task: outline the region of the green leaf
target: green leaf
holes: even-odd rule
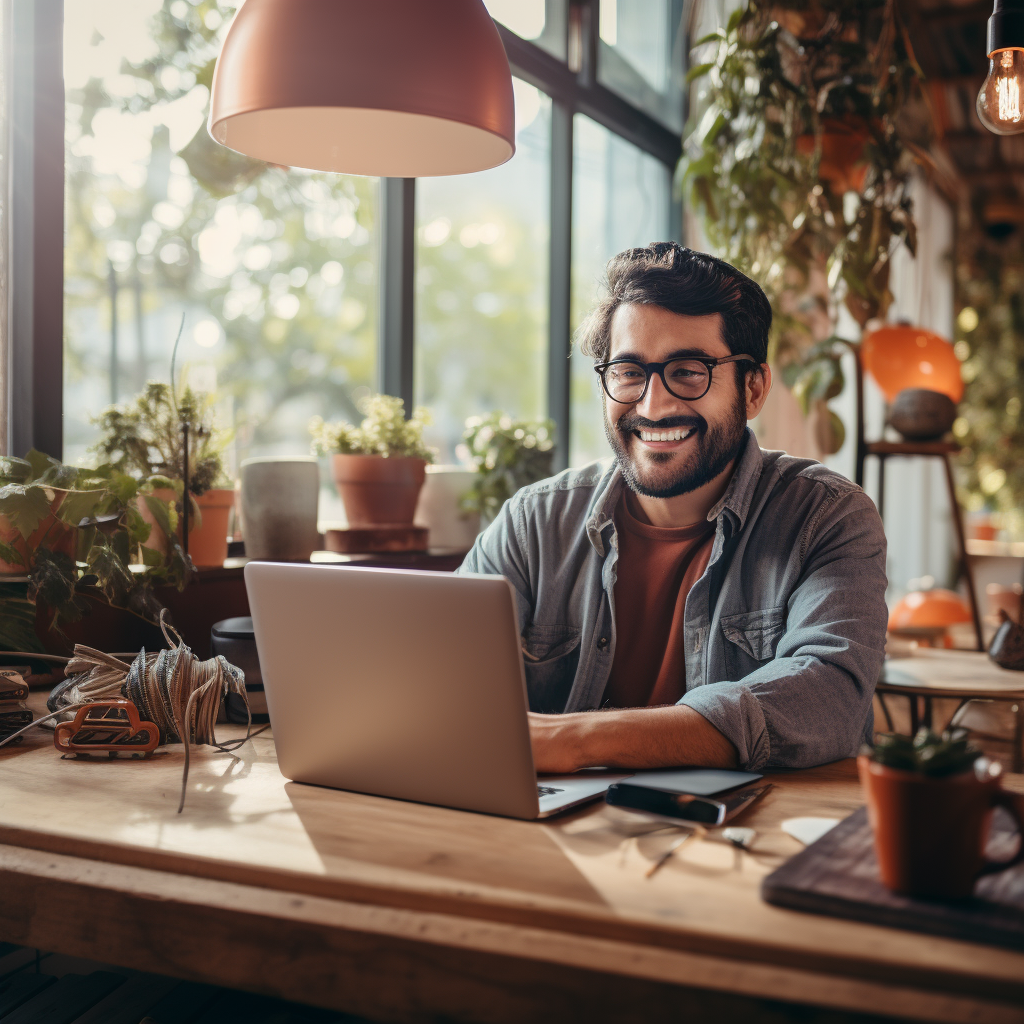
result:
[[[28,591],[30,599],[41,600],[53,609],[62,617],[74,617],[74,609],[75,588],[78,578],[78,571],[75,561],[63,553],[41,548],[36,553],[36,563],[32,573]]]
[[[716,65],[712,62],[710,63],[701,63],[690,68],[687,72],[685,78],[686,83],[689,84],[709,73]]]
[[[175,536],[178,524],[178,515],[173,505],[151,494],[144,494],[143,499],[149,512],[156,524],[169,539]]]
[[[30,479],[37,480],[46,475],[50,468],[61,465],[49,456],[42,452],[32,448],[27,454],[25,459],[31,467],[32,473]]]
[[[82,520],[92,516],[97,507],[107,494],[104,490],[97,489],[82,491],[76,490],[67,492],[57,510],[57,517],[63,522],[71,526],[77,526]]]
[[[53,491],[46,487],[30,484],[9,484],[0,488],[0,513],[16,528],[23,538],[27,539],[51,512],[51,504],[55,497]]]
[[[32,472],[31,464],[25,460],[9,456],[0,456],[0,482],[6,483],[8,482],[23,483],[30,479]]]
[[[731,33],[735,31],[741,23],[747,12],[747,5],[742,5],[733,11],[728,20],[726,27],[726,32]]]
[[[0,559],[8,563],[25,566],[25,561],[20,551],[11,545],[0,541]]]
[[[162,567],[164,560],[161,552],[153,548],[142,546],[140,550],[142,555],[143,564],[150,568],[155,568]]]
[[[726,38],[721,29],[717,29],[696,40],[691,47],[693,49],[712,42],[719,42]]]

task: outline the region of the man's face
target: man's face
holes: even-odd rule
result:
[[[636,493],[652,498],[668,498],[694,491],[718,476],[740,452],[745,434],[747,406],[744,389],[738,382],[734,363],[714,368],[710,388],[704,397],[689,402],[669,394],[659,375],[652,375],[644,398],[630,405],[616,403],[604,395],[605,431],[627,483]],[[609,360],[627,356],[641,362],[662,362],[681,356],[727,357],[731,354],[722,337],[721,315],[683,316],[654,305],[622,304],[614,313],[611,324]],[[650,438],[670,432],[681,437],[665,440]]]

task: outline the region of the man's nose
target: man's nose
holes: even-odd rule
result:
[[[637,414],[653,421],[672,416],[679,415],[685,403],[667,390],[659,374],[652,373],[646,393],[643,398],[635,407]]]

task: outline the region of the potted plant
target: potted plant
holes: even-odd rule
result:
[[[816,0],[789,0],[784,4],[748,0],[721,29],[696,42],[704,58],[688,72],[696,100],[680,167],[683,185],[712,249],[763,285],[775,311],[771,355],[807,415],[816,416],[815,434],[825,454],[842,445],[841,425],[825,404],[844,387],[839,364],[844,348],[834,336],[841,302],[863,330],[868,321],[885,315],[893,299],[889,287],[890,257],[899,243],[916,248],[909,187],[915,163],[931,163],[925,148],[930,127],[926,119],[906,116],[924,81],[896,7],[882,0],[823,6]]]
[[[59,629],[62,622],[77,621],[87,609],[86,594],[102,595],[107,602],[156,622],[160,607],[151,590],[154,583],[172,583],[183,589],[189,575],[185,560],[172,554],[166,559],[151,550],[142,565],[133,564],[151,530],[136,506],[139,482],[107,465],[95,470],[70,467],[40,452],[32,451],[24,459],[0,458],[0,564],[7,578],[0,577],[0,649],[37,652],[41,649],[37,631],[37,611],[49,610],[46,628]]]
[[[1024,841],[1016,856],[1005,862],[987,862],[985,852],[994,807],[1004,806],[1016,820],[1017,828],[1024,830],[1024,798],[1000,788],[1001,768],[968,743],[964,730],[946,731],[940,736],[923,727],[914,738],[895,734],[881,734],[873,747],[865,747],[858,758],[859,775],[865,791],[882,883],[896,892],[928,897],[967,898],[981,875],[1001,870],[1024,859]]]
[[[477,470],[475,482],[463,502],[463,508],[480,512],[484,523],[492,521],[506,500],[522,487],[551,475],[554,455],[553,421],[547,420],[537,422],[513,419],[504,413],[495,412],[486,417],[472,417],[467,420],[463,437]]]
[[[344,504],[349,526],[412,525],[427,465],[433,461],[434,452],[423,443],[423,430],[429,421],[426,409],[417,408],[410,419],[405,419],[403,399],[385,395],[367,397],[360,407],[365,419],[357,426],[344,422],[329,423],[316,416],[310,423],[314,454],[331,456],[332,476]]]
[[[228,522],[234,499],[234,488],[224,476],[221,455],[223,441],[210,425],[207,400],[186,386],[179,396],[169,384],[151,381],[130,404],[106,408],[96,420],[105,435],[93,449],[106,458],[114,469],[131,476],[141,483],[140,513],[154,528],[147,545],[166,555],[172,537],[181,538],[184,489],[186,427],[188,436],[189,556],[197,566],[220,566],[227,556]]]

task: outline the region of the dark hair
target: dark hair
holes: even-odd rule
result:
[[[581,351],[599,362],[607,359],[610,351],[610,325],[616,309],[624,303],[656,305],[677,314],[696,316],[722,314],[723,339],[731,354],[749,353],[759,364],[767,361],[768,340],[772,319],[772,309],[764,292],[754,281],[724,261],[673,242],[654,242],[645,247],[629,249],[612,258],[607,265],[607,294],[591,312],[578,331],[577,338]]]

